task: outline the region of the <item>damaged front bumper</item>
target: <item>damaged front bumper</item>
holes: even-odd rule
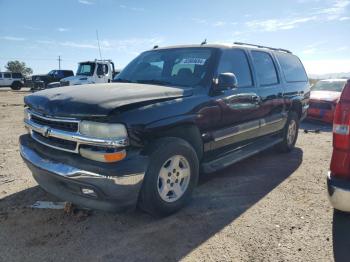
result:
[[[40,186],[48,192],[62,199],[87,208],[98,209],[106,211],[117,211],[132,206],[136,204],[148,163],[148,157],[142,155],[137,151],[129,152],[127,158],[117,163],[100,163],[82,158],[78,155],[51,149],[39,144],[28,135],[24,135],[20,137],[20,153],[25,162],[32,172],[33,176]]]

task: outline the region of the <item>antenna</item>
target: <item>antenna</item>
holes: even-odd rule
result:
[[[59,68],[60,71],[61,69],[61,62],[62,60],[60,56],[58,56]]]
[[[100,59],[102,60],[101,50],[100,45],[99,39],[98,30],[96,30],[96,35],[98,44]]]
[[[207,44],[207,39],[206,39],[200,44],[203,45]]]

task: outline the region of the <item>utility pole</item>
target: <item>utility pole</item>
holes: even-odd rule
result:
[[[62,60],[60,56],[58,56],[59,68],[60,71],[61,69],[61,62]]]

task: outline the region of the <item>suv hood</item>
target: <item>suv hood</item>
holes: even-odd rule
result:
[[[106,116],[115,109],[122,106],[148,101],[150,102],[162,99],[173,99],[191,95],[193,90],[155,85],[128,83],[112,83],[110,84],[95,84],[61,87],[52,89],[48,89],[26,96],[24,99],[25,104],[35,111],[48,116],[73,117],[91,117]]]

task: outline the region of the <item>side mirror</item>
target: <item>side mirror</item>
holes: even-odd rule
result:
[[[237,78],[234,73],[232,73],[226,72],[228,73],[223,73],[219,74],[218,79],[217,77],[216,89],[222,91],[220,90],[225,90],[235,88],[237,88],[238,84],[238,82]]]

